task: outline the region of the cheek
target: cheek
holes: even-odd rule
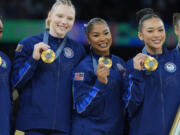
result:
[[[112,37],[111,36],[109,37],[110,43],[112,43]]]
[[[74,20],[73,22],[71,21],[68,23],[70,28],[72,28],[72,27],[74,23]]]
[[[166,33],[164,31],[163,36],[165,39],[166,37]]]

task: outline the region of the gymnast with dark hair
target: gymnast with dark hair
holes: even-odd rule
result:
[[[143,82],[141,78],[141,73],[139,68],[140,62],[137,61],[134,66],[135,69],[130,80],[126,72],[126,65],[124,61],[120,58],[110,53],[110,49],[112,42],[112,38],[111,34],[110,29],[106,21],[101,18],[92,18],[88,23],[85,29],[87,40],[91,47],[91,50],[88,56],[86,56],[74,70],[73,75],[73,102],[74,110],[72,122],[72,135],[123,135],[124,125],[125,105],[122,99],[124,95],[124,93],[127,89],[131,90],[140,88],[139,84],[142,88]]]
[[[137,59],[141,61],[141,71],[143,74],[145,84],[144,85],[144,89],[141,91],[128,91],[129,98],[127,104],[127,109],[129,121],[129,135],[168,135],[172,126],[178,107],[180,103],[180,81],[179,83],[180,77],[180,56],[175,49],[170,51],[163,45],[165,41],[166,35],[163,21],[153,10],[149,8],[139,10],[136,14],[138,21],[138,38],[144,42],[145,46],[141,53],[137,54],[135,58],[132,59],[127,62],[127,66],[129,67],[129,72],[131,72],[135,69],[132,68],[134,59]]]

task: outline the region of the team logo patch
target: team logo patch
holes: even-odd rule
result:
[[[126,75],[126,70],[122,65],[118,63],[117,66],[118,69],[122,72],[122,76],[125,77]]]
[[[64,56],[68,58],[72,58],[74,55],[74,53],[72,49],[68,47],[67,47],[65,48],[64,49]]]
[[[16,48],[16,52],[21,52],[23,48],[23,45],[19,44],[18,44]]]
[[[167,62],[164,67],[166,71],[171,72],[171,73],[176,71],[176,65],[175,64],[171,62]]]
[[[7,68],[7,64],[5,60],[3,58],[2,61],[1,67],[5,69]]]
[[[127,70],[122,66],[122,65],[118,63],[117,66],[118,69],[123,72]]]
[[[75,72],[74,79],[76,81],[83,81],[84,79],[84,73],[82,72],[77,72],[76,74]]]

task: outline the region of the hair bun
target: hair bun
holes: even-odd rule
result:
[[[154,14],[154,11],[150,8],[145,8],[143,9],[142,9],[136,12],[136,20],[139,22],[140,19],[144,16],[148,14]]]

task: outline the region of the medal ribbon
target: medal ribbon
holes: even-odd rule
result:
[[[55,53],[55,59],[57,59],[62,52],[62,51],[65,46],[67,42],[67,36],[65,36],[64,39],[59,46]],[[46,30],[44,33],[43,42],[46,44],[48,44],[49,32]]]

